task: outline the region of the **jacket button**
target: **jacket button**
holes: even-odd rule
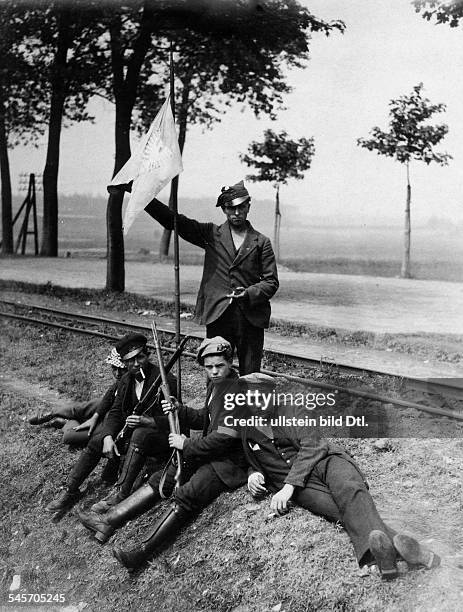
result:
[[[290,459],[286,460],[286,463],[290,464],[292,462],[289,460]]]

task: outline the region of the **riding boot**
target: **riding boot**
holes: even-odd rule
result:
[[[112,536],[116,529],[122,526],[128,521],[154,506],[159,499],[159,495],[148,483],[136,491],[131,495],[110,509],[106,514],[77,512],[79,519],[85,527],[94,532],[94,536],[96,540],[103,544]]]
[[[49,512],[58,512],[72,507],[77,502],[81,495],[79,487],[96,467],[100,459],[100,454],[92,453],[86,448],[81,454],[77,462],[72,469],[68,477],[66,487],[62,494],[55,500],[50,503],[45,509]]]
[[[117,481],[120,464],[119,458],[114,459],[108,459],[102,471],[101,475],[101,479],[106,483],[112,485]]]
[[[91,512],[103,513],[107,512],[110,508],[119,503],[130,495],[134,483],[147,458],[136,445],[130,444],[127,451],[120,476],[115,486],[115,490],[111,494],[101,501],[94,504],[91,508]]]
[[[118,546],[114,547],[113,552],[114,556],[130,571],[139,567],[147,561],[166,541],[175,537],[181,528],[188,520],[191,515],[191,513],[182,508],[175,503],[168,512],[162,516],[153,529],[143,541],[140,547],[129,550],[124,550]]]

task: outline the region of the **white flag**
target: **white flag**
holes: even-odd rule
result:
[[[112,180],[110,186],[123,185],[133,181],[132,190],[123,221],[124,235],[127,233],[135,218],[144,207],[177,175],[184,170],[169,98],[168,97],[153,122],[149,130],[142,140],[137,150]]]

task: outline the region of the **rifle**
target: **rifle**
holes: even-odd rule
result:
[[[166,373],[166,370],[163,363],[161,349],[158,337],[156,325],[153,320],[151,327],[153,335],[154,344],[156,351],[158,361],[158,365],[162,379],[161,388],[163,394],[166,401],[171,402],[171,395]],[[182,471],[182,454],[180,450],[176,449],[172,454],[172,459],[175,455],[177,466],[175,477],[175,488],[179,487],[181,483]],[[180,429],[177,410],[175,408],[168,413],[168,419],[170,432],[174,434],[180,434]]]
[[[132,412],[133,415],[144,415],[149,411],[158,400],[159,389],[163,381],[161,372],[156,378],[142,397],[135,406]],[[175,351],[165,367],[164,372],[166,374],[170,372],[183,351],[187,342],[190,338],[190,336],[185,336]],[[116,443],[121,443],[123,442],[129,428],[126,424],[117,436]],[[153,392],[157,392],[157,393],[153,401],[145,408],[144,403],[147,396]]]

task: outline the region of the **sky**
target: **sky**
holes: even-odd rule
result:
[[[389,99],[410,93],[416,84],[423,82],[426,96],[433,102],[445,102],[447,112],[436,116],[435,122],[449,124],[449,133],[438,149],[452,153],[453,159],[447,167],[414,163],[411,169],[412,193],[412,221],[425,224],[432,215],[458,222],[463,222],[463,176],[461,169],[463,148],[463,29],[429,23],[415,12],[410,0],[302,0],[313,14],[326,20],[341,19],[346,23],[346,33],[314,34],[311,45],[311,59],[306,68],[288,71],[288,81],[294,89],[284,100],[287,110],[280,112],[275,122],[265,118],[257,119],[249,109],[233,108],[224,114],[222,121],[206,131],[194,126],[188,131],[184,154],[184,171],[180,178],[179,210],[182,196],[208,198],[213,205],[221,186],[231,184],[245,177],[250,170],[239,161],[239,153],[245,152],[251,140],[261,140],[265,129],[286,130],[292,138],[314,136],[316,152],[311,168],[301,181],[293,180],[281,189],[282,206],[289,206],[306,221],[315,218],[331,219],[335,222],[368,223],[402,223],[405,197],[405,168],[399,163],[356,146],[357,138],[367,136],[373,126],[387,127]],[[97,99],[90,106],[96,117],[95,124],[78,124],[64,130],[62,137],[59,189],[62,193],[88,193],[106,197],[106,186],[111,177],[114,155],[114,109],[110,103]],[[47,148],[43,139],[38,149],[19,147],[11,152],[13,189],[17,188],[19,172],[42,172]],[[273,187],[267,183],[248,184],[253,199],[273,198]]]

